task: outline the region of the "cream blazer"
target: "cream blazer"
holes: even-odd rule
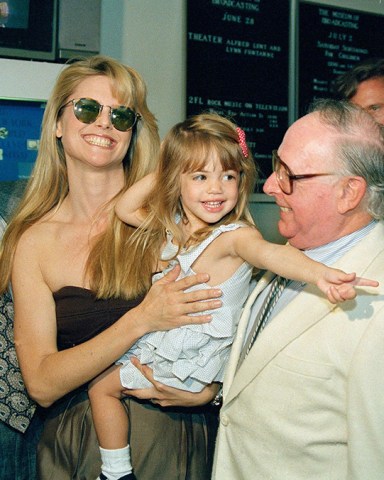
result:
[[[290,304],[277,314],[260,335],[250,353],[237,371],[237,365],[249,319],[252,304],[274,275],[268,273],[260,280],[245,306],[231,354],[224,381],[224,404],[221,410],[213,473],[214,480],[384,480],[384,225],[381,221],[368,235],[335,264],[338,268],[380,281],[379,289],[364,288],[355,300],[332,306],[315,286],[307,286]]]

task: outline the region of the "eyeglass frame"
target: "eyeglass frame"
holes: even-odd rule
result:
[[[276,175],[277,182],[281,190],[287,195],[291,195],[293,192],[293,182],[297,180],[312,178],[322,176],[335,175],[337,174],[333,172],[325,173],[319,173],[297,174],[293,174],[288,165],[278,156],[277,150],[272,150],[272,165],[273,171]],[[278,174],[277,167],[279,164],[283,167],[287,175],[289,183],[289,191],[283,188],[281,181]]]
[[[77,120],[78,120],[82,123],[87,124],[91,124],[95,122],[100,116],[102,112],[104,107],[110,108],[109,115],[110,121],[113,127],[119,131],[126,132],[133,129],[134,127],[141,118],[141,114],[137,113],[131,108],[127,106],[123,105],[117,107],[113,107],[108,105],[104,105],[92,98],[86,97],[81,97],[79,98],[70,100],[61,107],[60,106],[60,111],[71,104],[73,108],[73,112]],[[81,100],[90,100],[94,102],[99,105],[99,111],[97,117],[91,122],[84,122],[78,118],[75,111],[76,107],[76,103]],[[114,125],[113,120],[113,116],[112,118],[113,111],[121,107],[122,106],[133,112],[135,116],[133,124],[128,129],[124,130],[120,130]]]

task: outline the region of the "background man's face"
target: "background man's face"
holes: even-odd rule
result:
[[[363,108],[380,124],[384,125],[384,77],[377,77],[364,81],[359,85],[356,94],[349,100],[353,103]]]

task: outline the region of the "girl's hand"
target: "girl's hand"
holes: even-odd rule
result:
[[[326,294],[330,302],[335,304],[346,300],[350,300],[356,297],[357,293],[354,287],[357,286],[361,286],[378,287],[379,282],[361,277],[356,277],[355,273],[346,274],[345,272],[337,269],[327,269],[324,277],[317,282],[317,286]]]
[[[160,405],[162,407],[194,407],[204,405],[213,400],[219,389],[219,385],[217,383],[213,383],[204,388],[201,392],[193,393],[167,386],[159,382],[154,379],[152,369],[147,366],[140,364],[137,358],[132,357],[131,361],[152,384],[153,387],[145,389],[127,389],[122,392],[126,395],[145,400],[149,400],[154,404]]]
[[[137,328],[143,330],[142,334],[154,331],[168,330],[188,324],[193,324],[207,323],[212,319],[212,315],[206,314],[194,316],[190,316],[190,314],[219,308],[222,304],[221,300],[216,299],[223,293],[218,289],[203,289],[190,292],[184,291],[195,285],[209,281],[209,274],[199,274],[186,277],[180,280],[177,280],[180,270],[180,266],[176,266],[173,270],[152,286],[141,304],[137,307],[141,312],[137,319]]]

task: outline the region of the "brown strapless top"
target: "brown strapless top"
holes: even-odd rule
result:
[[[66,286],[54,293],[53,296],[56,306],[57,330],[57,342],[59,350],[63,350],[82,343],[92,338],[110,326],[129,310],[135,307],[142,301],[143,297],[131,300],[126,300],[119,298],[101,299],[97,299],[91,291],[84,288],[72,286]]]

